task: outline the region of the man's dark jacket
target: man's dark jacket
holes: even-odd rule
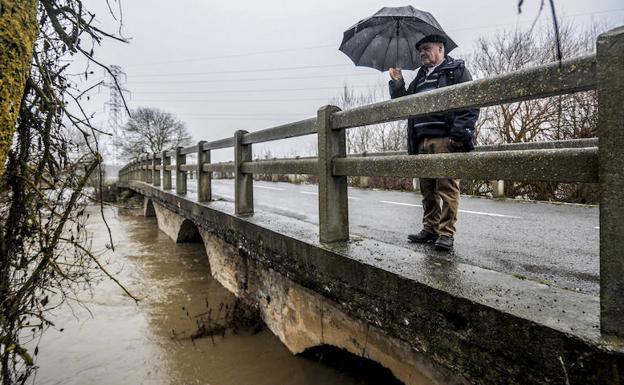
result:
[[[458,144],[457,151],[470,151],[474,149],[474,126],[479,114],[479,109],[472,109],[413,118],[408,119],[408,154],[418,154],[418,142],[425,138],[442,137],[450,137]],[[424,66],[420,68],[415,78],[406,90],[404,80],[390,80],[389,85],[391,98],[395,98],[447,86],[472,80],[471,76],[463,61],[446,56],[444,61],[427,77],[427,70]],[[438,79],[433,83],[432,79]]]

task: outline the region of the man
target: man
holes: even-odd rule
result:
[[[443,114],[429,115],[408,120],[408,154],[426,154],[470,151],[474,149],[473,140],[474,126],[479,114],[479,109],[474,109]],[[423,65],[418,71],[416,76],[407,89],[400,69],[390,68],[390,80],[389,85],[391,98],[429,91],[434,89],[472,80],[471,76],[463,61],[454,59],[446,55],[445,45],[447,41],[445,37],[440,35],[429,35],[416,43]],[[420,178],[420,187],[423,198],[423,229],[417,234],[411,234],[407,237],[411,242],[422,243],[433,243],[438,250],[452,250],[454,241],[455,227],[460,194],[459,180]]]

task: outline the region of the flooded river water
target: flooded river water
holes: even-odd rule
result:
[[[103,251],[100,258],[124,285],[141,300],[137,305],[109,280],[100,282],[91,293],[85,292],[79,296],[87,308],[74,304],[58,309],[53,318],[55,326],[42,337],[37,363],[40,367],[36,380],[37,384],[89,384],[93,385],[126,384],[208,384],[215,385],[272,384],[370,384],[371,380],[357,373],[335,369],[306,358],[294,356],[266,329],[254,334],[250,332],[228,333],[223,337],[191,339],[191,335],[197,331],[197,321],[210,308],[216,313],[221,303],[232,304],[235,298],[212,278],[203,244],[176,244],[158,229],[155,218],[145,218],[134,212],[108,208],[106,213],[116,247],[115,251]],[[93,249],[105,250],[109,240],[105,226],[94,211],[89,229],[93,234]]]

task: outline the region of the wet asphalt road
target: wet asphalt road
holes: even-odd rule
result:
[[[461,262],[513,275],[517,278],[525,278],[564,288],[594,295],[599,294],[599,220],[597,207],[503,200],[495,200],[462,196],[460,203],[454,252],[443,256]],[[420,195],[412,192],[382,191],[370,189],[349,188],[349,215],[351,235],[375,239],[388,243],[437,255],[432,246],[411,244],[407,240],[407,234],[418,232],[421,228],[422,209]],[[318,205],[317,186],[254,181],[254,204],[256,210],[265,210],[311,223],[318,224]],[[233,200],[233,180],[213,180],[213,194],[215,199]],[[196,191],[196,180],[188,180],[189,193]]]

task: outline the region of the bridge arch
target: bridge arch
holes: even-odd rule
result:
[[[342,372],[351,373],[357,380],[361,380],[370,383],[392,385],[403,385],[404,383],[395,377],[391,370],[385,367],[376,361],[361,355],[354,354],[342,348],[327,344],[320,344],[306,349],[298,355],[318,362],[336,369]]]
[[[146,197],[144,198],[143,211],[143,215],[146,217],[154,217],[157,215],[156,214],[154,206],[152,199]]]
[[[144,216],[156,216],[159,229],[169,236],[175,243],[198,242],[202,242],[202,238],[198,226],[192,221],[168,209],[160,203],[151,201],[153,200],[146,197],[144,201]]]
[[[191,221],[192,220],[185,219],[180,226],[176,239],[175,238],[176,243],[188,243],[197,242],[202,243],[202,238],[198,228],[196,224]]]

